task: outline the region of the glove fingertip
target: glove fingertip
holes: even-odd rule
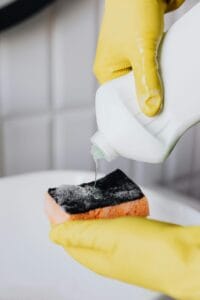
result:
[[[152,117],[160,113],[162,110],[164,102],[163,95],[163,91],[162,82],[158,71],[156,67],[156,65],[153,65],[148,68],[148,67],[144,70],[140,65],[136,71],[135,69],[135,79],[138,101],[138,103],[143,113],[149,117]]]
[[[160,94],[158,90],[156,94],[153,93],[146,96],[144,101],[140,101],[142,102],[142,110],[147,116],[152,117],[160,113],[162,109],[163,104],[162,103],[162,99],[161,92]]]
[[[166,8],[166,13],[169,12],[173,11],[174,10],[179,8],[185,1],[186,0],[170,0],[172,1],[168,1],[167,10]]]

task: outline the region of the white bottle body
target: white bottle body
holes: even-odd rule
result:
[[[189,127],[200,121],[200,3],[173,25],[165,37],[161,50],[160,60],[161,72],[165,89],[165,103],[163,112],[159,116],[152,118],[146,117],[141,113],[137,103],[136,92],[134,84],[134,77],[132,73],[109,82],[100,87],[96,96],[96,115],[98,128],[98,132],[91,139],[93,145],[100,150],[108,161],[113,159],[118,155],[135,160],[153,163],[158,163],[164,161],[169,154],[180,137]]]

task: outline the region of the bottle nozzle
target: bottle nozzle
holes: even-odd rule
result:
[[[94,159],[94,160],[103,159],[108,160],[106,161],[111,161],[117,157],[118,155],[118,153],[111,147],[102,133],[98,131],[92,136],[91,140],[92,144],[91,153]]]

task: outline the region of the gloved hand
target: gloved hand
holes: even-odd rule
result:
[[[180,300],[200,300],[200,227],[183,227],[141,218],[129,217],[122,218],[90,221],[69,221],[63,224],[57,225],[52,225],[52,229],[50,235],[51,240],[58,244],[63,246],[70,255],[79,262],[90,269],[102,275],[117,279],[125,282],[161,292]]]
[[[148,116],[154,116],[162,109],[163,103],[163,92],[161,80],[159,75],[157,59],[157,51],[162,38],[164,27],[164,13],[168,11],[176,8],[182,4],[185,0],[105,0],[105,11],[98,43],[95,63],[94,66],[94,71],[99,82],[103,83],[119,76],[124,75],[133,69],[134,73],[137,93],[139,105],[142,111]]]

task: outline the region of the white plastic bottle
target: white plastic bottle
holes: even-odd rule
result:
[[[146,117],[140,110],[137,104],[133,76],[133,72],[127,75],[111,81],[101,86],[97,92],[96,99],[96,115],[98,128],[98,132],[91,138],[92,145],[92,153],[95,159],[104,158],[110,161],[119,155],[131,159],[153,163],[158,163],[163,161],[167,158],[179,139],[188,128],[200,121],[200,2],[172,26],[166,35],[161,48],[160,63],[162,76],[165,89],[165,103],[163,112],[160,115],[153,118]]]

